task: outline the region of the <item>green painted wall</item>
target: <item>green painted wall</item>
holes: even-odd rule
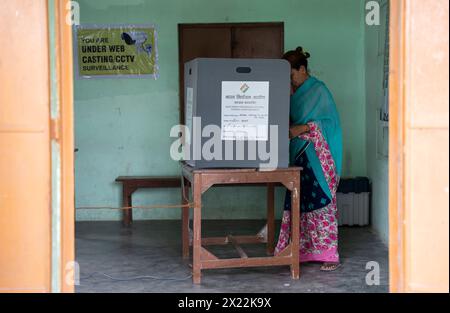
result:
[[[381,133],[379,126],[378,110],[383,101],[383,92],[382,88],[384,56],[384,49],[385,25],[383,17],[379,26],[365,26],[365,60],[366,72],[365,76],[366,88],[366,137],[367,173],[372,183],[371,221],[372,227],[375,231],[387,245],[388,242],[388,158],[379,153],[377,146],[378,137]]]
[[[185,1],[171,0],[80,0],[81,23],[109,24],[114,23],[152,23],[157,25],[160,75],[158,80],[140,79],[104,79],[75,81],[75,144],[79,150],[76,155],[76,206],[120,205],[121,198],[120,187],[113,180],[120,175],[175,175],[179,173],[178,164],[170,159],[169,148],[172,141],[169,137],[169,129],[178,122],[178,66],[177,23],[223,22],[252,22],[283,21],[285,25],[285,49],[292,49],[301,44],[312,54],[311,65],[312,73],[326,82],[335,97],[342,120],[344,135],[344,153],[343,176],[366,175],[365,101],[364,4],[362,0],[201,0]],[[265,214],[265,201],[264,188],[230,188],[212,190],[206,194],[204,216],[208,218],[263,218]],[[141,205],[156,203],[175,203],[179,201],[179,190],[162,190],[138,191],[134,196],[134,204]],[[110,220],[121,218],[118,211],[102,210],[88,211],[77,211],[77,220]],[[153,218],[164,219],[178,218],[180,214],[178,209],[158,209],[150,211],[137,211],[134,217],[145,219]],[[282,190],[277,191],[277,207],[282,208]]]

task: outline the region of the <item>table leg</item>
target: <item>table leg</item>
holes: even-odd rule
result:
[[[193,284],[201,284],[201,204],[202,187],[201,184],[201,176],[198,174],[194,174],[193,185],[193,198],[194,202],[193,227]]]
[[[132,205],[132,190],[130,190],[125,184],[123,187],[123,200],[122,198],[123,207],[131,207]],[[127,210],[123,210],[123,225],[127,227],[131,226],[132,220],[132,209],[125,209]]]
[[[273,255],[274,251],[274,230],[275,226],[274,217],[274,185],[273,183],[269,183],[268,185],[267,183],[267,244],[266,251],[268,255]]]
[[[183,208],[182,209],[182,255],[184,259],[188,259],[189,257],[189,208],[185,207]],[[182,176],[183,182],[181,191],[182,203],[184,204],[188,204],[189,202],[189,188],[187,180],[183,177]]]
[[[292,247],[291,254],[292,252],[292,257],[291,274],[293,279],[299,279],[300,272],[299,265],[299,252],[300,230],[300,217],[299,188],[298,180],[294,185],[292,192],[291,203],[291,212],[292,216],[291,221]]]

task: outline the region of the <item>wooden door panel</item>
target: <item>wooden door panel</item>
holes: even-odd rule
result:
[[[47,40],[47,27],[42,23],[46,20],[45,1],[40,0],[28,6],[28,2],[12,0],[14,1],[1,1],[0,18],[1,23],[0,30],[0,46],[3,47],[1,54],[0,65],[0,131],[43,131],[42,125],[38,125],[33,121],[47,119],[45,110],[40,109],[48,98],[48,89],[40,88],[34,88],[36,73],[47,72],[48,61],[41,62],[48,57]],[[7,105],[12,98],[15,105]],[[41,27],[36,27],[33,22]]]
[[[47,13],[47,1],[43,0],[30,1],[16,0],[1,1],[0,9],[0,54],[0,112],[0,292],[43,292],[50,291],[50,263],[51,257],[50,218],[51,214],[50,203],[51,188],[50,179],[49,91],[49,67]]]
[[[217,57],[227,58],[231,57],[231,29],[228,27],[223,27],[219,26],[215,27],[210,25],[199,26],[183,25],[179,25],[179,62],[180,110],[180,124],[184,124],[184,63],[189,61],[198,57]]]
[[[42,137],[42,133],[0,133],[0,140],[0,215],[0,244],[1,248],[0,259],[0,291],[20,291],[40,292],[49,291],[50,259],[50,200],[49,158],[48,151],[44,151],[44,147],[48,144],[48,140]]]
[[[235,27],[233,33],[233,46],[232,53],[234,58],[281,58],[283,51],[283,26],[275,25],[274,26],[254,27]]]
[[[227,58],[231,57],[231,30],[226,27],[205,27],[203,28],[184,28],[182,35],[182,54],[181,52],[182,60],[183,65],[186,62],[198,57],[220,57]]]

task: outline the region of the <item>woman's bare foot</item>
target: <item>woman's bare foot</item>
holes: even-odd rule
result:
[[[324,262],[321,267],[320,270],[323,271],[328,271],[326,272],[334,271],[340,267],[342,265],[339,263],[330,263]]]

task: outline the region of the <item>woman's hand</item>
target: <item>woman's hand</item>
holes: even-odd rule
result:
[[[301,125],[295,125],[290,127],[289,131],[289,135],[290,139],[297,137],[304,133],[309,132],[309,126],[305,124]]]

